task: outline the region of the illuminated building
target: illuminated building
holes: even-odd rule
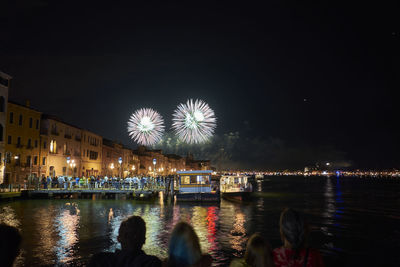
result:
[[[211,166],[210,165],[210,161],[208,160],[194,160],[193,155],[189,153],[185,160],[186,168],[188,170],[210,170]]]
[[[5,155],[5,145],[6,129],[7,113],[8,93],[12,77],[0,71],[0,184],[3,183],[4,179]]]
[[[54,116],[43,114],[42,116],[41,131],[42,141],[41,147],[43,152],[42,159],[42,163],[47,161],[47,167],[45,171],[46,175],[53,177],[62,175],[63,176],[75,176],[80,174],[79,170],[81,166],[81,129],[77,127],[64,122],[58,118]],[[47,153],[47,159],[45,158]]]
[[[6,153],[5,183],[10,183],[23,184],[25,179],[27,182],[29,177],[37,177],[44,173],[45,169],[40,167],[44,165],[41,159],[40,150],[40,124],[41,112],[31,108],[28,101],[25,106],[10,101],[9,100],[7,110],[5,154]]]
[[[81,151],[82,159],[81,157],[82,162],[81,169],[81,175],[86,177],[90,176],[94,176],[101,175],[102,165],[102,146],[103,138],[100,136],[87,130],[82,130]]]
[[[111,177],[119,177],[122,171],[120,167],[122,168],[124,163],[125,163],[123,157],[123,148],[121,144],[119,144],[115,143],[110,140],[106,139],[103,139],[102,152],[103,155],[102,160],[102,174]],[[120,159],[121,157],[122,161],[121,167],[119,164],[119,157]]]

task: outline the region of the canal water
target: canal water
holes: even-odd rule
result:
[[[81,199],[59,200],[22,200],[11,202],[0,202],[0,221],[19,227],[23,236],[22,252],[17,261],[17,266],[84,266],[92,254],[102,251],[113,251],[120,246],[116,239],[121,221],[131,215],[140,215],[147,222],[147,234],[144,249],[147,253],[162,258],[166,258],[169,235],[174,225],[182,220],[192,224],[201,241],[202,250],[212,255],[215,266],[226,266],[233,258],[243,256],[247,240],[252,233],[259,232],[275,247],[281,246],[278,225],[280,213],[285,207],[292,207],[303,212],[311,227],[310,244],[321,251],[327,266],[400,266],[400,180],[386,178],[284,177],[267,177],[261,182],[255,183],[255,199],[252,203],[240,204],[222,200],[220,204],[208,205],[186,204],[166,204],[161,200],[150,202],[127,200],[95,200]]]

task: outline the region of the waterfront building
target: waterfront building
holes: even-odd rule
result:
[[[38,111],[30,107],[29,101],[24,105],[9,101],[7,109],[6,134],[5,154],[6,154],[4,183],[22,184],[30,178],[40,176],[44,173],[41,168],[43,165],[40,159],[40,126],[41,112]]]
[[[80,174],[85,177],[92,176],[97,176],[102,174],[102,147],[103,139],[101,136],[87,130],[82,130],[81,151],[82,159],[81,166],[81,170]]]
[[[140,163],[138,171],[139,174],[144,175],[156,176],[161,175],[165,175],[166,173],[166,168],[165,168],[168,164],[168,158],[162,154],[162,150],[149,150],[145,147],[143,146],[139,146],[138,149],[133,151],[138,157]]]
[[[186,162],[185,158],[178,155],[172,154],[166,154],[165,156],[168,158],[167,175],[176,174],[177,171],[184,171],[186,167]]]
[[[102,161],[102,174],[109,177],[116,177],[121,175],[122,169],[119,163],[119,161],[120,157],[123,162],[124,162],[123,157],[123,149],[122,145],[113,142],[113,141],[103,138],[102,153],[103,154]]]
[[[189,153],[185,160],[186,160],[186,170],[209,170],[211,169],[210,160],[195,160],[192,154]]]
[[[12,77],[0,71],[0,184],[4,182],[4,178],[5,158],[5,150],[6,132],[7,110],[8,97],[8,93],[10,86]]]
[[[134,154],[132,149],[130,149],[124,146],[123,149],[123,164],[122,162],[123,170],[123,176],[126,177],[130,176],[131,177],[137,175],[137,170],[138,170],[140,166],[139,159],[138,155]]]
[[[45,174],[52,177],[59,176],[75,176],[81,174],[80,170],[82,166],[81,153],[81,141],[82,131],[80,128],[67,123],[52,115],[42,114],[41,133],[41,147],[42,149],[41,154],[42,163],[47,166],[46,169]]]

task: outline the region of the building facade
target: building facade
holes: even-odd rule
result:
[[[6,134],[6,138],[7,138],[5,146],[6,162],[4,183],[22,184],[30,178],[41,176],[43,164],[42,164],[40,152],[40,126],[41,112],[31,108],[30,107],[28,101],[25,106],[9,101],[7,109]]]
[[[81,163],[80,176],[86,176],[84,177],[93,176],[97,176],[102,174],[102,146],[103,138],[100,136],[87,130],[82,130],[81,151]]]
[[[0,183],[1,185],[4,181],[5,165],[5,146],[6,130],[7,112],[8,94],[11,82],[12,77],[0,71]]]
[[[54,116],[44,114],[42,117],[41,136],[42,146],[43,150],[42,161],[46,163],[47,166],[46,171],[46,175],[53,177],[60,176],[75,176],[80,175],[81,161],[81,129],[72,125],[66,123]]]

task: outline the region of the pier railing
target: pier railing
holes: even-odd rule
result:
[[[54,191],[59,190],[68,190],[73,191],[77,190],[81,191],[86,190],[105,190],[103,191],[112,190],[119,190],[124,191],[128,190],[137,191],[165,191],[165,186],[161,183],[138,183],[130,182],[112,181],[107,182],[83,183],[70,182],[56,183],[31,183],[21,184],[0,184],[0,192],[19,192],[23,190],[50,190]]]

